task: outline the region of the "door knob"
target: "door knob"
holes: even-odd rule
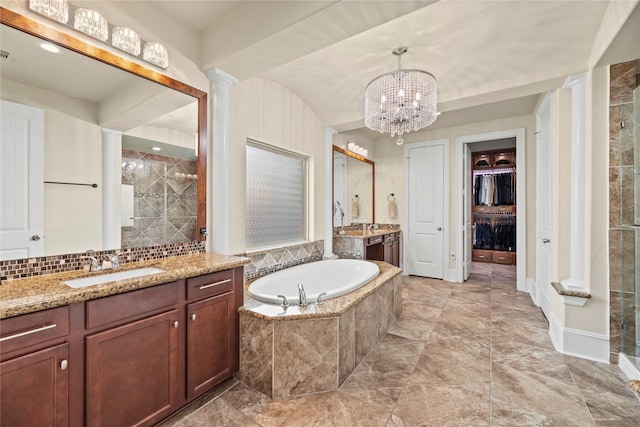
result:
[[[40,240],[42,238],[38,235],[33,235],[31,238],[31,240],[36,241]]]
[[[437,227],[437,230],[440,231],[442,230],[442,227]]]
[[[542,243],[549,243],[550,241],[551,240],[547,238],[543,238],[542,241]]]

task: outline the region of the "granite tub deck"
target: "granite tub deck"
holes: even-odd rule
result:
[[[22,279],[3,281],[0,287],[0,319],[6,318],[108,296],[167,283],[177,280],[234,268],[241,266],[249,262],[247,258],[206,253],[178,256],[127,264],[118,269],[91,273],[84,270],[38,276]],[[164,270],[164,272],[152,275],[117,281],[76,289],[69,287],[61,282],[68,280],[141,268],[154,267]]]
[[[341,258],[363,259],[365,243],[365,239],[378,236],[383,236],[401,231],[399,227],[382,228],[370,230],[363,232],[362,227],[354,226],[347,226],[345,229],[345,234],[337,234],[338,227],[334,229],[333,240],[333,252]]]
[[[401,269],[382,262],[375,262],[380,268],[380,274],[366,285],[348,294],[328,300],[321,305],[311,304],[307,307],[289,306],[286,310],[281,306],[261,303],[252,299],[245,293],[245,305],[240,308],[240,381],[273,398],[281,398],[333,390],[337,390],[401,314]]]

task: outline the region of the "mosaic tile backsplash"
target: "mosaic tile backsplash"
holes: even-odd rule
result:
[[[287,268],[292,266],[321,260],[324,252],[324,240],[318,241],[269,250],[248,253],[239,255],[249,258],[251,262],[245,265],[245,280],[253,280],[270,273]]]
[[[0,261],[0,282],[11,280],[48,274],[66,272],[88,268],[89,260],[80,258],[88,253],[79,253],[11,260]],[[103,260],[105,255],[115,253],[119,255],[121,263],[124,264],[148,260],[159,259],[174,256],[201,253],[205,253],[205,242],[192,241],[183,243],[161,245],[148,247],[131,248],[105,251],[96,251],[94,256]]]

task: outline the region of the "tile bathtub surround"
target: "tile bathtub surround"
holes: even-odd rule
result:
[[[527,294],[516,291],[515,267],[490,264],[479,274],[475,265],[470,279],[463,284],[415,277],[402,277],[403,307],[402,315],[336,391],[275,399],[241,382],[218,396],[196,412],[163,425],[180,427],[221,425],[230,426],[437,426],[596,426],[637,427],[640,416],[640,402],[618,367],[562,355],[554,351],[543,316]]]
[[[239,377],[242,382],[273,398],[281,398],[335,390],[349,377],[355,368],[375,346],[379,337],[383,337],[396,319],[395,314],[401,312],[401,308],[396,309],[394,298],[398,297],[397,305],[401,307],[401,276],[396,275],[341,314],[328,317],[318,317],[290,316],[286,318],[269,318],[263,315],[252,316],[248,310],[241,308],[240,317],[241,340]],[[327,300],[324,305],[334,302],[344,297]]]
[[[324,252],[324,240],[317,241],[266,250],[260,251],[253,251],[238,255],[249,258],[251,262],[245,266],[245,280],[253,280],[279,270],[297,265],[321,260]]]
[[[4,261],[0,261],[0,284],[6,281],[56,273],[75,271],[88,268],[89,263],[88,259],[81,259],[82,256],[87,256],[87,252],[75,253]],[[155,246],[101,251],[96,251],[93,256],[101,260],[108,254],[118,253],[122,265],[135,262],[166,258],[174,256],[203,253],[205,252],[205,242],[191,241],[191,242],[167,244]]]

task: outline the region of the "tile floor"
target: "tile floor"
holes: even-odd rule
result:
[[[640,426],[640,403],[617,366],[601,364],[555,353],[549,338],[545,319],[527,294],[515,292],[515,268],[493,264],[475,264],[469,280],[463,284],[406,276],[403,281],[403,315],[337,391],[278,400],[274,400],[235,380],[230,380],[162,425],[183,427],[200,426],[468,426]]]

